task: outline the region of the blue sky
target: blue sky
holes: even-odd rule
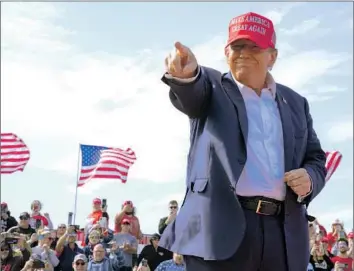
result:
[[[151,233],[157,230],[158,219],[166,214],[168,200],[175,199],[181,202],[184,192],[184,181],[189,132],[188,120],[170,105],[166,87],[160,81],[164,57],[172,48],[174,42],[178,40],[192,48],[200,64],[227,71],[223,51],[230,19],[250,10],[272,18],[277,31],[279,58],[273,71],[275,80],[292,88],[308,98],[316,130],[325,150],[340,150],[344,156],[342,164],[323,191],[310,206],[311,213],[319,217],[319,221],[328,226],[336,218],[343,219],[348,230],[353,227],[353,141],[353,86],[352,82],[353,66],[353,22],[352,3],[114,3],[3,3],[1,27],[1,117],[2,131],[14,132],[24,139],[31,151],[31,158],[24,172],[1,177],[1,200],[7,202],[15,216],[29,209],[31,200],[38,199],[44,203],[43,211],[50,213],[54,224],[67,221],[67,213],[73,210],[79,143],[127,148],[131,147],[139,158],[130,171],[128,182],[124,184],[108,180],[96,180],[79,189],[77,223],[83,225],[94,197],[107,198],[109,214],[113,217],[124,200],[132,200],[137,207],[144,233]]]

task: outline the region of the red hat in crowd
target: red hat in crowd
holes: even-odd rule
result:
[[[327,237],[323,237],[321,240],[322,243],[328,243],[328,238]]]
[[[349,239],[353,239],[354,237],[354,233],[353,232],[349,232],[347,236]]]
[[[102,203],[101,199],[97,198],[93,199],[93,204],[96,205],[101,204]]]
[[[127,200],[127,202],[126,200],[123,204],[123,206],[127,205],[131,205],[133,208],[133,204],[132,201]]]
[[[123,219],[121,223],[122,224],[129,224],[130,226],[130,223],[129,219]]]
[[[2,208],[6,208],[7,207],[7,203],[6,202],[2,202],[1,205]]]
[[[229,26],[229,35],[226,47],[235,41],[241,39],[246,39],[254,42],[258,46],[263,49],[271,48],[275,48],[276,42],[276,36],[273,24],[271,20],[265,17],[255,13],[251,12],[244,14],[236,17],[231,20]]]

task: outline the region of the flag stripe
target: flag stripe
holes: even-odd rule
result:
[[[88,145],[80,145],[82,161],[78,184],[79,188],[88,182],[93,179],[119,179],[124,184],[127,180],[128,172],[130,168],[134,163],[136,159],[135,152],[131,149],[124,150],[117,148],[112,148]]]
[[[10,174],[17,171],[23,171],[27,163],[30,158],[30,152],[28,148],[24,142],[16,135],[12,133],[1,133],[1,174]]]
[[[326,152],[326,165],[327,173],[325,179],[326,182],[329,181],[329,180],[338,167],[342,159],[342,154],[338,151],[335,151],[331,152]]]

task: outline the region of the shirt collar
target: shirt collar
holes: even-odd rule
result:
[[[273,98],[275,99],[276,97],[276,84],[274,79],[272,75],[268,72],[266,77],[266,81],[268,88],[271,93]],[[232,73],[231,74],[233,79],[237,85],[240,91],[242,92],[242,90],[250,89],[250,88],[237,81]]]

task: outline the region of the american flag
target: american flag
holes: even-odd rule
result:
[[[92,179],[96,178],[115,179],[120,179],[122,183],[126,183],[129,169],[134,163],[136,158],[134,151],[129,148],[127,150],[123,150],[118,148],[112,148],[99,146],[85,145],[80,145],[82,161],[81,164],[81,169],[78,184],[79,187],[84,185]]]
[[[16,135],[12,133],[1,133],[1,174],[10,174],[17,171],[23,171],[27,163],[30,158],[30,152],[28,148],[24,142]]]
[[[327,174],[325,178],[325,181],[328,182],[328,181],[336,170],[340,163],[342,159],[342,154],[338,151],[333,151],[331,152],[326,152],[326,162],[325,166],[327,170]]]

